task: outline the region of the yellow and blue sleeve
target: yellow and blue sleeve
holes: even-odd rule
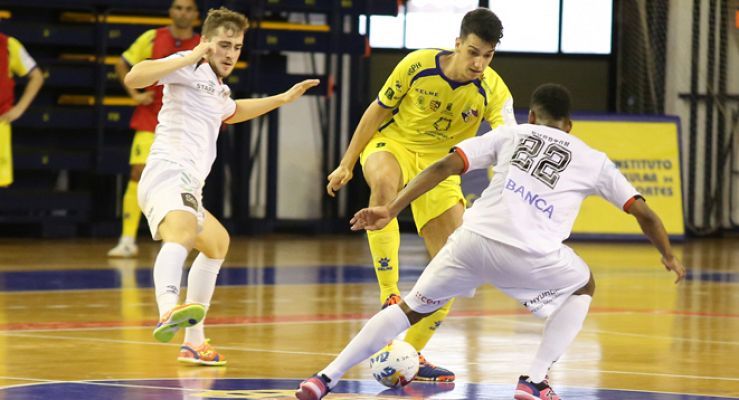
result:
[[[153,47],[153,43],[156,33],[156,29],[150,29],[137,38],[134,42],[122,55],[123,58],[131,67],[141,61],[151,58]]]
[[[19,76],[25,76],[36,67],[36,62],[29,54],[18,40],[10,36],[8,40],[9,64],[9,68],[12,75]]]
[[[489,97],[485,111],[484,117],[488,122],[492,129],[502,125],[515,125],[516,123],[513,113],[513,99],[510,90],[500,76],[493,70],[489,68],[484,77],[483,82]]]
[[[400,61],[389,76],[380,91],[377,98],[380,105],[386,108],[396,108],[407,92],[413,77],[421,68],[421,62],[417,56],[417,52],[412,52]]]

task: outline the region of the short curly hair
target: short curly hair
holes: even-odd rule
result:
[[[571,98],[568,89],[562,85],[553,83],[545,83],[536,88],[532,95],[530,103],[530,108],[538,113],[542,113],[556,120],[566,119],[570,117]]]

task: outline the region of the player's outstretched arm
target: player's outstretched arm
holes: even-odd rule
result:
[[[175,71],[188,65],[195,64],[203,58],[215,52],[215,42],[210,42],[202,41],[189,53],[179,57],[175,57],[153,60],[144,60],[134,65],[124,78],[124,84],[132,88],[143,88],[152,85],[162,78]]]
[[[329,181],[326,188],[329,195],[334,197],[336,191],[347,184],[353,177],[353,170],[361,152],[365,147],[377,130],[381,123],[387,119],[392,113],[392,109],[385,108],[381,106],[374,100],[366,110],[359,122],[348,147],[338,167],[328,175],[327,180]]]
[[[677,277],[675,283],[683,279],[685,275],[685,269],[681,261],[673,254],[668,235],[660,218],[642,199],[637,198],[627,211],[636,218],[641,228],[644,233],[658,250],[662,256],[661,260],[666,269],[675,273]]]
[[[242,122],[252,119],[267,113],[283,105],[294,101],[305,93],[309,89],[318,85],[321,81],[317,79],[309,79],[298,83],[288,90],[280,94],[263,98],[243,99],[236,100],[236,110],[233,116],[224,122],[231,124]]]
[[[460,174],[464,171],[465,165],[464,161],[458,153],[453,152],[426,168],[421,173],[411,180],[405,188],[399,192],[397,196],[392,202],[385,206],[366,208],[358,211],[350,221],[352,230],[359,230],[363,229],[372,230],[382,229],[388,222],[394,218],[415,199],[427,192],[451,175],[456,174]]]

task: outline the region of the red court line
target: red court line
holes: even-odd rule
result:
[[[271,316],[249,317],[208,317],[208,325],[212,326],[216,325],[262,323],[318,322],[343,320],[354,321],[360,321],[368,319],[375,314],[349,313],[343,314],[328,314]],[[144,326],[152,326],[156,325],[156,320],[145,320],[143,321],[74,321],[13,323],[0,324],[0,331],[51,330],[58,330],[84,328],[139,327]],[[638,314],[667,315],[726,318],[739,318],[739,314],[714,313],[706,312],[695,312],[680,310],[646,310],[619,308],[594,307],[590,309],[590,314],[630,313]],[[518,310],[477,310],[459,311],[450,313],[450,317],[475,317],[525,315],[529,314],[526,310],[520,309]]]

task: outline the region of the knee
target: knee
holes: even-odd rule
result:
[[[414,325],[422,319],[434,313],[432,312],[426,313],[422,313],[412,310],[403,300],[399,304],[403,312],[404,312],[410,323],[410,325]]]
[[[370,206],[384,205],[387,204],[394,199],[398,191],[396,187],[388,182],[376,182],[370,186],[371,193],[370,196]]]
[[[230,245],[230,235],[224,230],[215,247],[213,256],[209,258],[221,259],[225,259],[227,255]]]

